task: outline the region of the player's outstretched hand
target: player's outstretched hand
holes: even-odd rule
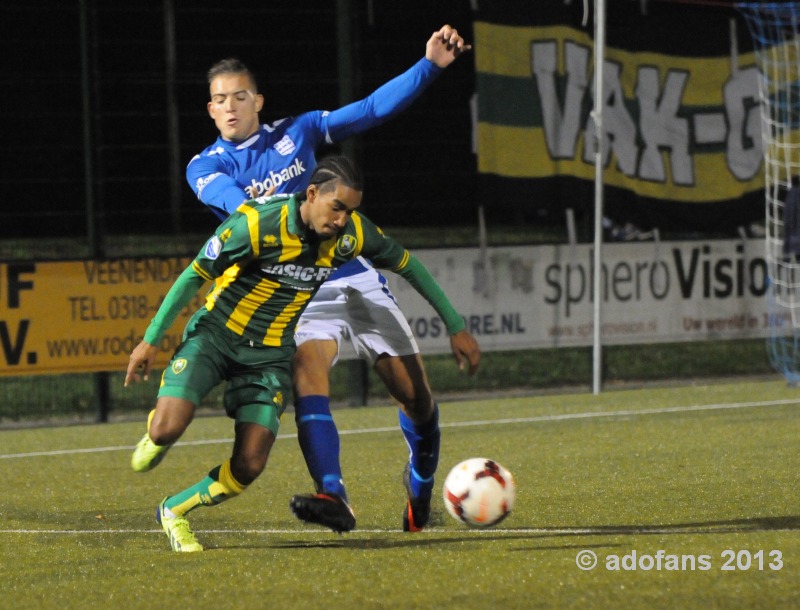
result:
[[[468,374],[473,375],[477,371],[479,364],[481,355],[480,348],[477,341],[467,330],[462,330],[450,336],[450,341],[452,352],[461,371],[468,365]]]
[[[158,353],[158,348],[143,341],[132,351],[130,358],[124,383],[125,388],[133,381],[138,382],[142,380],[147,380],[151,371],[156,357]]]
[[[466,44],[462,37],[458,34],[457,30],[448,25],[444,25],[441,29],[433,33],[430,39],[427,41],[425,57],[439,68],[444,68],[450,65],[462,53],[471,49],[471,45]]]

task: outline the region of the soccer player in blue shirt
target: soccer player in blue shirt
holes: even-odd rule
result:
[[[345,532],[355,526],[341,474],[338,433],[329,408],[329,371],[339,357],[341,341],[349,341],[359,357],[369,359],[394,398],[404,406],[399,411],[400,425],[410,449],[410,458],[403,476],[409,498],[402,517],[405,531],[419,531],[428,523],[434,474],[438,464],[439,444],[438,408],[432,396],[415,340],[384,279],[363,257],[341,266],[307,307],[296,332],[297,352],[294,359],[295,411],[299,442],[318,493],[292,497],[291,506],[297,517]],[[210,95],[208,110],[220,133],[215,143],[193,158],[186,169],[187,180],[200,200],[224,219],[244,201],[270,192],[291,193],[304,189],[316,165],[315,153],[321,145],[339,142],[392,118],[412,103],[436,77],[468,47],[455,29],[445,25],[427,40],[425,57],[364,99],[334,111],[315,111],[261,125],[258,116],[264,101],[252,74],[239,60],[223,60],[212,67],[208,75]],[[479,362],[479,348],[471,334],[451,323],[451,346],[458,364],[474,374]],[[145,434],[131,462],[136,471],[147,471],[159,462],[165,448],[154,445]]]

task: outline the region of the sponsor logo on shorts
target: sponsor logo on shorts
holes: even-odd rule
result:
[[[283,406],[284,399],[283,395],[281,391],[277,391],[273,400],[273,401],[276,405],[280,407]]]
[[[218,236],[214,236],[207,242],[204,253],[206,257],[211,260],[217,259],[219,255],[222,248],[222,242]]]
[[[172,362],[171,368],[172,372],[177,375],[184,371],[187,366],[187,360],[184,358],[180,358]]]
[[[336,252],[342,256],[348,256],[353,253],[356,249],[357,245],[357,240],[354,236],[350,235],[343,235],[338,241],[336,247]]]

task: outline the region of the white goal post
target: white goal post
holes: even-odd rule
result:
[[[771,334],[768,340],[773,365],[793,384],[800,382],[800,2],[742,2],[735,5],[744,16],[752,36],[756,60],[759,71],[759,92],[761,107],[761,122],[765,169],[765,241],[765,253],[769,278],[768,299],[770,304]]]

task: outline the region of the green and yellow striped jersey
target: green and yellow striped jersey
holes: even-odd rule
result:
[[[299,317],[319,287],[339,265],[359,255],[369,259],[377,267],[399,272],[409,263],[410,253],[363,216],[354,211],[340,235],[322,241],[301,222],[299,208],[306,194],[297,193],[247,201],[222,223],[191,264],[176,281],[146,332],[144,340],[152,345],[158,343],[179,312],[191,299],[205,281],[215,281],[204,302],[207,313],[236,334],[256,343],[271,346],[293,345],[293,335]]]

